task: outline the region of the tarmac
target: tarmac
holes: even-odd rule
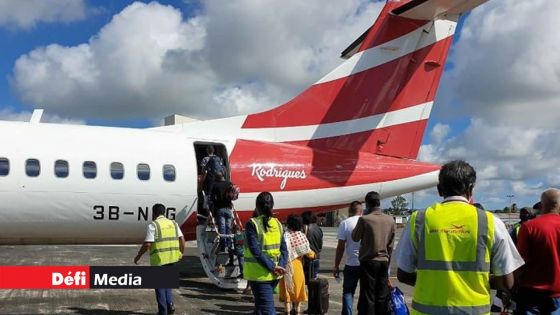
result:
[[[65,314],[100,315],[109,314],[157,314],[154,290],[150,289],[97,289],[95,290],[0,290],[0,314]],[[253,309],[252,295],[244,295],[239,292],[222,290],[211,284],[205,275],[199,260],[195,242],[189,242],[181,265],[180,288],[174,290],[175,305],[177,310],[175,314],[251,314]],[[116,246],[26,246],[0,246],[0,265],[80,265],[103,266],[120,266],[133,265],[133,260],[140,245]],[[330,305],[328,314],[340,314],[342,305],[342,283],[338,283],[331,274],[334,263],[336,243],[336,228],[324,228],[324,246],[321,256],[320,276],[329,280]],[[390,280],[404,292],[408,303],[411,301],[412,288],[398,282],[394,277]],[[141,261],[141,265],[149,265],[149,259],[146,254]],[[280,315],[283,310],[282,304],[277,300],[277,309]],[[359,287],[354,298],[354,308],[357,306]],[[392,276],[396,274],[394,262],[391,268]],[[307,309],[305,303],[303,309]]]

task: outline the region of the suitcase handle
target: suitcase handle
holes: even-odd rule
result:
[[[309,265],[309,280],[316,279],[313,276],[315,270],[314,269],[314,260],[310,259],[308,259]]]

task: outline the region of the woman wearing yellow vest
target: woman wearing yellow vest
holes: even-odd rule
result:
[[[256,211],[260,214],[256,218],[252,218],[246,225],[246,246],[244,250],[244,278],[249,281],[253,293],[255,304],[255,309],[254,314],[261,315],[275,315],[274,298],[273,291],[279,280],[285,272],[287,256],[287,248],[282,235],[283,229],[281,223],[274,217],[272,212],[274,204],[273,196],[268,192],[262,192],[257,196],[256,203]]]

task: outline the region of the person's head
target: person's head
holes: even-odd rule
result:
[[[223,174],[221,173],[216,173],[215,176],[217,181],[225,181],[225,178]]]
[[[484,206],[482,204],[478,203],[474,203],[473,206],[474,206],[478,209],[483,210],[485,210]]]
[[[214,146],[210,145],[206,147],[206,151],[208,155],[210,155],[214,154],[215,151]]]
[[[361,202],[357,201],[354,201],[350,204],[348,212],[350,217],[352,216],[361,215],[363,211],[363,206]]]
[[[310,211],[304,211],[301,216],[303,224],[305,225],[309,225],[309,224],[313,223],[313,213]]]
[[[261,215],[272,217],[272,212],[274,205],[274,200],[272,194],[269,192],[262,192],[257,196],[256,201],[256,208],[260,216]]]
[[[443,165],[439,173],[439,181],[437,188],[440,195],[444,198],[454,196],[462,196],[468,199],[471,198],[476,180],[476,172],[471,165],[464,161],[458,160],[449,162]]]
[[[239,225],[237,224],[233,224],[232,227],[232,233],[235,234],[241,230]]]
[[[154,220],[161,215],[165,215],[166,209],[164,205],[157,203],[159,204],[154,204],[152,208],[152,216]]]
[[[259,216],[264,216],[263,223],[266,232],[270,226],[268,224],[269,219],[273,216],[274,201],[271,193],[267,192],[261,192],[256,199],[256,210]]]
[[[375,208],[379,208],[381,205],[381,199],[379,193],[378,193],[374,191],[371,191],[367,193],[365,197],[365,201],[366,207],[370,210]]]
[[[560,213],[560,189],[550,188],[542,193],[541,198],[541,210],[543,214],[552,213]]]
[[[535,214],[540,213],[542,206],[541,202],[540,201],[536,203],[535,203],[532,208],[533,209]]]
[[[302,231],[303,227],[303,221],[301,217],[294,215],[290,215],[287,220],[287,226],[289,230],[294,231]]]
[[[534,210],[531,208],[527,207],[523,207],[520,211],[519,214],[519,218],[521,222],[524,222],[532,219],[535,218]]]

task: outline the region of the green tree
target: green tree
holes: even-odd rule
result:
[[[402,196],[400,195],[394,198],[391,202],[391,209],[394,215],[400,215],[402,214],[407,210],[408,204],[407,200]]]

